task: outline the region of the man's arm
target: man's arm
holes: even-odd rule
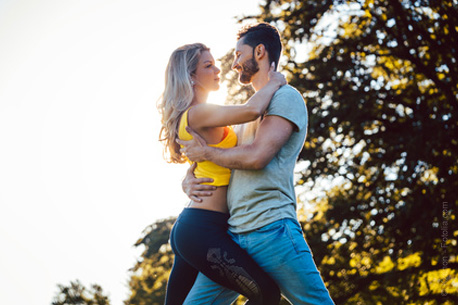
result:
[[[215,186],[211,185],[205,185],[201,183],[210,183],[214,180],[210,178],[196,178],[194,175],[194,171],[196,167],[196,163],[193,163],[187,171],[186,175],[182,182],[182,190],[189,198],[195,202],[202,202],[201,197],[205,197],[212,196],[213,192],[216,188]]]
[[[269,115],[264,118],[258,128],[256,134],[254,141],[250,144],[243,145],[228,149],[223,149],[207,146],[204,140],[197,134],[191,131],[191,133],[195,140],[187,141],[178,141],[183,146],[182,150],[190,160],[198,162],[205,160],[211,161],[223,167],[234,169],[261,169],[265,167],[279,151],[281,147],[285,144],[295,129],[295,125],[288,120],[282,117],[273,115]]]

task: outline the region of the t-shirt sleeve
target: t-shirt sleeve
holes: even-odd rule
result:
[[[302,97],[299,92],[292,88],[282,88],[277,91],[273,97],[269,106],[268,107],[266,115],[274,115],[282,117],[293,123],[296,127],[296,130],[299,131],[307,127],[307,112],[304,101]]]

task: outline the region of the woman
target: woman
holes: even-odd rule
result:
[[[278,304],[280,300],[280,291],[275,283],[240,246],[233,241],[227,232],[227,221],[229,217],[226,201],[226,194],[230,176],[230,170],[207,161],[197,163],[194,173],[197,177],[211,177],[216,188],[212,196],[203,198],[201,202],[190,202],[189,206],[183,210],[173,228],[171,235],[171,243],[175,258],[167,289],[166,305],[182,304],[193,284],[199,271],[214,281],[245,296],[249,300],[247,304]],[[276,90],[286,83],[285,78],[272,67],[269,73],[270,81],[244,105],[224,106],[214,105],[206,103],[209,92],[219,90],[219,71],[208,48],[204,44],[196,43],[181,47],[174,51],[169,61],[166,72],[166,85],[158,108],[162,115],[162,127],[159,139],[164,142],[169,161],[175,163],[183,163],[187,161],[180,151],[176,139],[190,140],[192,137],[186,130],[187,125],[199,133],[211,145],[223,148],[229,148],[237,145],[237,136],[229,125],[240,124],[254,120],[263,114]]]

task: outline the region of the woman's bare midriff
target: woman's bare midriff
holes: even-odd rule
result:
[[[202,202],[197,202],[191,201],[189,207],[203,209],[220,212],[224,213],[228,213],[227,200],[227,186],[218,187],[213,193],[212,196],[206,197],[200,197],[202,200]]]

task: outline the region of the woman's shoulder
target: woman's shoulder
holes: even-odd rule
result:
[[[214,104],[204,103],[200,103],[202,104],[197,104],[192,106],[188,108],[187,121],[190,127],[193,128],[204,129],[208,128],[206,126],[202,126],[202,123],[207,121],[207,118],[211,117],[216,113],[217,109],[216,109],[218,106]]]
[[[189,119],[188,117],[189,111],[192,107],[193,106],[190,107],[184,111],[179,120],[178,129],[178,137],[183,140],[188,140],[192,139],[192,136],[186,131],[186,127],[189,126]]]

